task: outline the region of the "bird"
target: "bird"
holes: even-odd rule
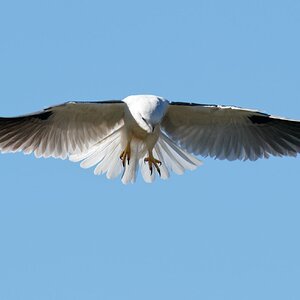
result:
[[[26,154],[34,153],[36,157],[68,159],[74,162],[80,162],[81,167],[86,168],[95,167],[94,175],[106,174],[108,180],[119,176],[124,184],[135,183],[139,169],[145,182],[151,183],[158,177],[165,179],[169,178],[171,172],[182,174],[187,170],[194,170],[203,163],[197,156],[210,157],[217,159],[238,160],[247,160],[254,161],[260,158],[268,158],[272,156],[291,156],[296,157],[300,150],[300,121],[273,116],[260,111],[233,106],[178,102],[173,102],[159,96],[151,95],[132,95],[120,100],[98,101],[91,102],[71,101],[50,107],[35,113],[13,117],[0,117],[0,149],[1,153],[22,151]]]

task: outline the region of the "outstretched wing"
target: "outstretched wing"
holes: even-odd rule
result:
[[[81,152],[85,150],[91,145],[123,124],[124,103],[120,101],[107,101],[105,102],[70,102],[60,105],[48,108],[40,112],[13,118],[0,118],[0,148],[1,152],[12,152],[23,151],[27,154],[34,152],[37,157],[47,157],[66,158],[71,154]]]
[[[296,156],[300,151],[300,122],[276,117],[256,111],[229,106],[206,105],[175,102],[170,104],[168,110],[162,123],[162,129],[175,141],[183,148],[188,151],[197,155],[210,156],[215,158],[233,160],[237,159],[244,160],[255,160],[259,158],[267,158],[271,155],[278,156]]]

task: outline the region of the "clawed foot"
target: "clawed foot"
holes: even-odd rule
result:
[[[129,166],[129,163],[131,154],[130,145],[128,144],[123,152],[121,153],[120,158],[122,162],[123,167],[125,167],[126,161],[126,159]]]
[[[154,166],[160,177],[161,175],[160,167],[162,164],[163,163],[159,160],[154,158],[151,152],[149,152],[149,156],[144,159],[144,162],[148,164],[151,175],[153,174],[153,166]],[[130,144],[128,144],[122,153],[121,152],[120,158],[122,162],[123,167],[125,167],[127,160],[127,164],[129,165],[131,154]]]
[[[162,164],[161,161],[160,161],[156,159],[151,155],[150,156],[145,158],[144,161],[144,162],[148,162],[149,168],[151,174],[152,176],[153,170],[153,164],[156,169],[159,175],[160,176],[161,176],[161,172],[159,166],[163,165]]]

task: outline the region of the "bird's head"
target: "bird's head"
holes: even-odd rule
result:
[[[127,105],[131,114],[140,127],[149,133],[154,132],[156,126],[160,124],[165,114],[168,105],[168,101],[160,97],[149,95],[136,95],[127,97],[123,100]]]

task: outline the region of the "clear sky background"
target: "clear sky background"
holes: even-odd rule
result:
[[[139,176],[136,184],[124,186],[119,179],[111,181],[104,176],[94,176],[92,170],[83,170],[75,163],[52,159],[39,159],[21,154],[6,154],[0,156],[1,197],[0,202],[0,300],[74,300],[85,299],[122,300],[185,299],[189,300],[300,299],[300,217],[299,177],[300,158],[274,158],[252,162],[227,162],[205,158],[203,167],[182,176],[174,175],[167,181],[158,180],[153,185],[145,184]],[[67,1],[63,0],[39,1],[0,1],[0,116],[19,115],[71,100],[96,100],[121,99],[130,94],[148,93],[160,95],[174,101],[190,101],[199,103],[228,104],[259,109],[277,115],[300,119],[300,44],[299,40],[300,20],[300,2],[296,0],[280,0],[132,1]]]

